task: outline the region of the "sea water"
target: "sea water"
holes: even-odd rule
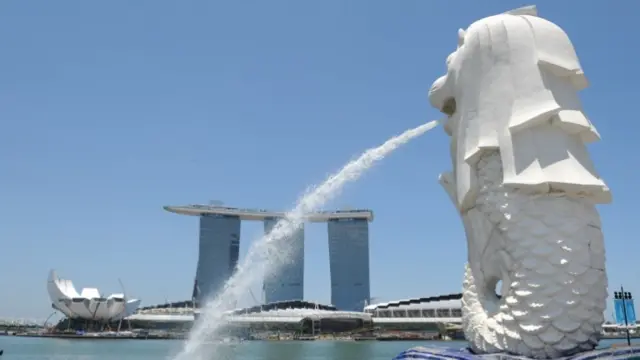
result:
[[[284,241],[302,226],[307,215],[311,212],[316,211],[328,201],[338,195],[345,184],[356,180],[369,168],[402,145],[437,126],[437,121],[433,121],[408,130],[388,140],[380,146],[365,151],[361,156],[345,165],[341,170],[330,176],[321,184],[308,190],[298,201],[295,207],[290,211],[273,227],[272,231],[253,243],[250,247],[244,260],[237,268],[234,274],[227,282],[223,290],[212,300],[208,302],[190,334],[181,352],[176,356],[174,360],[215,360],[219,345],[212,341],[221,336],[220,331],[225,327],[224,312],[231,310],[240,298],[248,293],[254,284],[262,279],[264,274],[277,274],[290,257],[290,250]]]
[[[441,342],[437,341],[385,341],[381,342],[373,341],[247,341],[240,344],[217,348],[224,356],[209,359],[240,360],[390,360],[406,349],[418,346],[434,346],[460,348],[466,346],[466,342],[458,341]],[[170,359],[182,349],[182,342],[178,340],[73,340],[46,338],[28,338],[9,336],[0,336],[0,349],[5,350],[2,359],[29,360],[163,360]],[[602,340],[601,346],[609,346],[614,343],[623,343],[627,340]],[[639,339],[633,339],[634,343],[638,343]]]
[[[0,359],[7,360],[169,360],[182,350],[183,342],[179,340],[73,340],[42,338],[22,338],[10,336],[0,336],[0,349],[4,349],[4,354]],[[431,342],[350,341],[247,341],[233,345],[220,345],[215,349],[219,355],[212,355],[207,359],[214,360],[390,360],[402,351],[414,346],[424,345]],[[435,342],[435,344],[444,345],[463,346],[463,342]]]

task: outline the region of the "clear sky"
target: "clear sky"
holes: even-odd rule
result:
[[[106,292],[119,292],[118,277],[124,282],[130,297],[142,298],[144,304],[190,299],[197,257],[198,219],[164,212],[162,205],[223,201],[230,206],[288,210],[301,192],[363,151],[408,128],[442,116],[427,103],[428,86],[445,71],[445,58],[456,46],[457,30],[480,18],[528,4],[520,1],[379,0],[267,1],[23,1],[13,0],[0,3],[0,317],[46,317],[51,311],[46,289],[47,272],[53,267],[79,287],[95,286]],[[447,137],[440,127],[395,152],[328,206],[372,208],[377,218],[370,226],[371,295],[383,300],[459,292],[467,246],[459,218],[436,179],[439,173],[450,168]],[[541,15],[561,25],[571,36],[592,86],[581,94],[586,111],[604,140],[590,147],[596,166],[613,191],[614,203],[600,208],[605,230],[610,286],[623,284],[640,297],[637,230],[639,193],[635,187],[640,163],[634,153],[639,129],[635,106],[640,100],[636,32],[640,2],[607,2],[537,1]],[[326,226],[318,224],[306,228],[306,299],[329,302],[330,290]],[[262,232],[262,223],[244,223],[242,229],[241,254]]]

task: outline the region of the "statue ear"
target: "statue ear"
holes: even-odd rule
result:
[[[462,46],[464,43],[464,39],[466,34],[465,30],[461,29],[459,29],[458,32],[458,47]]]

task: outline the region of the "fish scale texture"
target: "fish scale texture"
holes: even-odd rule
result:
[[[594,205],[583,199],[569,198],[562,193],[538,194],[527,194],[502,186],[502,167],[499,151],[484,154],[476,166],[478,191],[474,214],[492,228],[488,241],[480,247],[469,245],[469,262],[466,267],[462,298],[463,329],[472,349],[478,352],[491,353],[514,349],[514,353],[537,359],[556,358],[594,349],[598,343],[604,318],[607,294],[607,279],[605,269],[605,253],[599,216]],[[501,269],[500,276],[506,289],[498,299],[484,270],[496,268],[496,261]],[[471,231],[478,234],[484,231],[473,224]]]

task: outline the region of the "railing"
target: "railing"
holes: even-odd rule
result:
[[[408,309],[371,310],[367,310],[364,312],[370,313],[373,318],[431,318],[435,319],[440,318],[461,318],[461,309],[451,308],[429,309]]]

